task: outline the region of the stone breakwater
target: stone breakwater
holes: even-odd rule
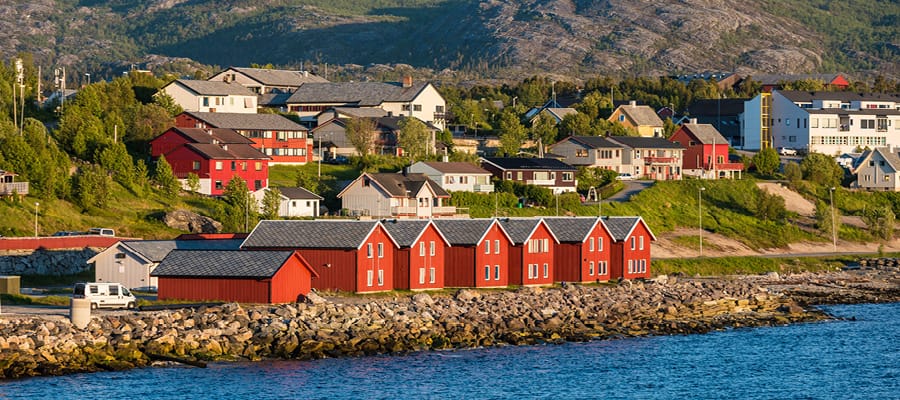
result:
[[[44,275],[61,276],[78,274],[90,269],[87,260],[98,254],[101,249],[89,248],[74,250],[47,250],[43,249],[33,250],[5,251],[0,254],[0,275]]]
[[[624,282],[616,286],[591,286],[569,285],[563,288],[524,288],[514,291],[487,291],[461,290],[452,295],[421,293],[403,297],[368,299],[351,297],[328,300],[312,294],[310,303],[244,306],[237,304],[153,312],[125,312],[96,316],[83,331],[64,319],[0,317],[0,378],[9,378],[131,368],[149,365],[155,360],[173,357],[184,360],[253,360],[274,358],[307,359],[484,346],[516,345],[648,335],[701,333],[734,327],[776,325],[829,318],[822,311],[804,309],[784,295],[774,293],[750,280],[678,280],[670,278],[651,282]]]

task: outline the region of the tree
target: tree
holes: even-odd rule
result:
[[[169,116],[173,117],[183,112],[183,109],[171,96],[164,92],[161,91],[152,97],[155,104],[163,109],[167,112]]]
[[[864,210],[862,218],[873,235],[884,240],[891,240],[893,236],[894,227],[896,216],[889,206],[876,206]]]
[[[810,153],[801,161],[800,165],[804,179],[828,187],[838,186],[843,178],[844,172],[842,168],[829,156],[819,153]]]
[[[166,160],[164,155],[160,155],[155,167],[154,180],[161,193],[168,198],[172,198],[176,196],[181,186],[179,182],[176,178],[170,165]]]
[[[532,139],[539,143],[539,145],[545,147],[555,143],[558,133],[556,122],[554,118],[542,113],[532,120],[531,135]]]
[[[78,173],[73,177],[74,195],[73,201],[85,210],[93,208],[104,208],[108,202],[111,182],[109,177],[103,169],[98,165],[88,164],[79,169]]]
[[[517,154],[527,136],[525,128],[520,122],[518,117],[513,111],[504,111],[501,115],[499,124],[500,128],[499,141],[500,139],[500,150],[504,155],[513,156]]]
[[[272,187],[266,190],[262,201],[262,217],[267,220],[273,220],[278,219],[279,215],[278,214],[281,203],[281,191],[277,188]]]
[[[613,181],[617,175],[616,171],[601,168],[591,167],[585,167],[578,167],[578,171],[576,175],[577,185],[577,190],[584,192],[588,191],[592,187],[597,187],[605,185]]]
[[[559,126],[559,135],[558,140],[570,135],[575,136],[601,136],[604,132],[597,129],[598,125],[595,120],[594,120],[586,114],[581,113],[565,115]]]
[[[792,161],[790,161],[785,164],[784,169],[784,175],[792,184],[796,184],[798,181],[802,180],[803,176],[802,170],[799,164]]]
[[[134,190],[134,166],[132,157],[128,152],[124,144],[120,142],[109,145],[102,150],[101,149],[98,159],[100,165],[113,174],[113,179],[125,187]]]
[[[765,191],[760,191],[757,201],[757,205],[755,215],[757,218],[768,221],[777,221],[783,219],[786,214],[785,199],[777,194],[771,194]]]
[[[374,150],[375,140],[375,131],[376,125],[374,120],[369,118],[350,118],[346,123],[345,128],[347,138],[360,156],[365,156],[369,154]]]
[[[224,228],[229,231],[236,232],[247,232],[257,223],[257,213],[255,209],[256,202],[252,197],[244,180],[235,174],[227,184],[223,192],[223,198],[225,205],[221,219]]]
[[[833,208],[828,204],[821,200],[816,202],[815,216],[816,226],[824,235],[831,236],[834,228],[839,225],[840,217],[839,209]]]
[[[188,189],[193,192],[199,192],[200,188],[200,183],[199,176],[192,172],[187,175],[186,181]]]
[[[756,155],[753,156],[753,163],[759,173],[765,176],[773,176],[780,164],[780,159],[775,149],[771,148],[761,149]]]
[[[400,130],[398,137],[398,144],[410,158],[413,162],[423,159],[429,152],[429,147],[433,145],[432,136],[431,132],[425,124],[417,118],[411,117],[401,119],[399,124]]]

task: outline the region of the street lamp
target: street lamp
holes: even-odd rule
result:
[[[557,192],[556,195],[556,216],[559,216],[559,192]]]
[[[38,237],[38,218],[39,202],[35,202],[35,215],[34,236],[37,237]]]
[[[87,81],[87,85],[90,85],[91,83],[91,74],[89,73],[85,73],[85,74]]]
[[[833,194],[836,188],[832,186],[829,190],[830,200],[831,211],[832,223],[832,228],[833,250],[835,252],[837,252],[836,239],[837,235],[836,226],[836,219],[834,205]]]
[[[698,190],[698,211],[699,231],[698,229],[699,237],[699,256],[703,257],[702,256],[703,244],[702,231],[703,233],[702,218],[702,193],[706,188],[701,186]]]

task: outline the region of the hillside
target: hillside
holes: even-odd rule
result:
[[[324,73],[325,64],[407,64],[419,68],[466,70],[484,77],[528,76],[537,72],[574,76],[600,73],[610,75],[654,75],[712,70],[791,73],[822,72],[872,73],[894,78],[900,77],[900,4],[891,0],[864,0],[851,3],[827,0],[766,0],[750,3],[741,1],[673,0],[658,2],[614,0],[598,1],[576,0],[379,0],[370,2],[307,0],[299,1],[187,0],[12,0],[0,6],[0,53],[6,60],[18,52],[31,52],[39,64],[59,66],[111,76],[134,63],[150,63],[155,70],[187,71],[194,67],[190,61],[222,66],[254,63],[304,67]]]

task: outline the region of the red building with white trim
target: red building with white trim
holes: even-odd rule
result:
[[[444,285],[445,264],[445,255],[450,244],[431,220],[386,220],[381,222],[400,247],[395,258],[394,279],[394,289],[422,290],[442,289]]]
[[[545,221],[559,241],[554,253],[554,262],[555,282],[601,282],[610,280],[610,264],[613,240],[611,234],[598,217],[544,217]]]
[[[223,195],[225,187],[234,176],[238,176],[245,181],[250,191],[257,191],[268,187],[268,157],[246,144],[235,144],[189,143],[165,154],[166,161],[170,164],[175,175],[184,184],[191,173],[195,174],[199,177],[200,185],[199,192],[207,195],[218,196]]]
[[[389,291],[394,289],[394,260],[399,246],[379,221],[371,220],[264,220],[259,223],[245,240],[241,247],[250,250],[297,250],[309,263],[319,276],[312,278],[312,287],[321,290],[338,290],[359,293]]]
[[[474,287],[478,288],[505,287],[509,285],[509,253],[512,240],[496,219],[439,219],[432,221],[451,245],[446,251],[445,264],[445,287]]]
[[[512,245],[509,251],[509,284],[528,286],[549,285],[553,283],[555,278],[554,265],[554,252],[559,242],[542,218],[502,218],[498,220],[503,228],[509,235],[512,240]]]
[[[651,278],[651,242],[657,240],[641,217],[603,217],[602,221],[615,240],[611,247],[610,266],[610,279],[616,279],[621,278],[626,279]]]
[[[685,175],[692,175],[704,179],[733,178],[739,178],[744,167],[743,163],[734,163],[729,161],[729,142],[710,124],[698,124],[693,118],[690,123],[681,125],[668,140],[680,146],[684,149],[682,161],[682,170]]]
[[[272,158],[272,164],[305,164],[313,160],[312,153],[313,141],[309,136],[308,128],[278,114],[252,114],[232,113],[184,112],[175,117],[176,126],[190,128],[222,128],[231,129],[252,141],[255,148]]]

